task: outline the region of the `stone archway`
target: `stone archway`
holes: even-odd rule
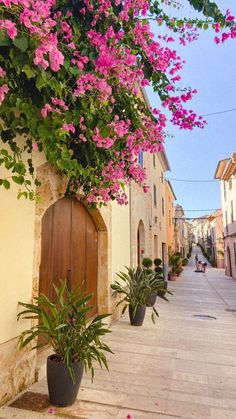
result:
[[[47,210],[64,197],[64,193],[66,188],[66,178],[58,174],[55,168],[48,163],[46,163],[38,167],[37,172],[37,177],[41,184],[37,191],[41,197],[40,201],[36,204],[35,225],[34,265],[33,274],[33,285],[32,296],[37,297],[39,293],[39,277],[41,257],[42,232],[43,218]],[[104,216],[99,209],[91,209],[83,203],[84,210],[88,212],[89,217],[96,228],[97,234],[97,312],[100,314],[106,313],[111,311],[110,290],[109,274],[110,268],[108,257],[109,238],[108,233],[110,217],[109,209],[107,208],[104,212]]]
[[[137,263],[139,267],[141,264],[142,258],[145,252],[145,231],[144,224],[142,220],[140,220],[138,225],[137,236]]]

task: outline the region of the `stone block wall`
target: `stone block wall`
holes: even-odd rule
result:
[[[18,338],[13,339],[0,345],[0,366],[1,364],[0,373],[0,405],[4,404],[10,399],[26,388],[35,381],[36,353],[36,351],[26,351],[24,350],[20,351],[17,346]]]

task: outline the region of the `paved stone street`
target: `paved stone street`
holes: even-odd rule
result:
[[[195,247],[191,261],[177,281],[168,283],[169,289],[175,292],[169,303],[157,301],[160,318],[155,326],[151,324],[150,313],[151,309],[147,308],[147,314],[143,327],[131,327],[127,317],[112,326],[112,333],[107,340],[116,355],[109,356],[110,373],[97,369],[95,375],[95,380],[92,384],[88,377],[84,377],[77,403],[70,408],[51,410],[51,415],[48,406],[46,383],[45,379],[34,385],[16,401],[15,407],[3,407],[0,411],[0,418],[35,418],[64,417],[85,419],[126,419],[127,417],[147,419],[161,418],[165,419],[186,418],[236,419],[236,312],[230,311],[236,308],[236,282],[224,276],[224,271],[207,266],[207,273],[194,273]],[[200,317],[196,315],[213,316],[213,319]],[[203,259],[198,249],[199,258]]]

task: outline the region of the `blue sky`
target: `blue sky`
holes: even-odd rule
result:
[[[182,86],[190,86],[197,89],[198,93],[191,102],[191,108],[201,115],[236,108],[236,40],[230,40],[224,44],[216,45],[213,40],[214,34],[209,30],[201,33],[200,39],[187,46],[177,48],[182,58],[187,61],[182,72]],[[168,132],[174,135],[174,138],[167,138],[165,146],[172,172],[166,173],[166,177],[180,179],[213,180],[216,167],[219,160],[230,156],[236,149],[236,111],[228,113],[206,117],[208,123],[204,130],[198,129],[188,132],[180,130],[172,125],[168,125]],[[177,197],[177,202],[183,205],[183,209],[204,209],[220,207],[220,192],[219,183],[192,183],[172,181],[172,185]],[[236,0],[218,0],[217,3],[224,12],[228,7],[236,16]],[[158,106],[158,100],[152,90],[148,88],[147,93],[152,106]],[[192,17],[197,14],[188,6],[179,13]],[[186,211],[186,217],[193,217],[203,215],[203,212],[192,212]]]

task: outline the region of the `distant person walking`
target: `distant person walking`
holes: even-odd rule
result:
[[[202,263],[202,272],[205,273],[206,271],[207,263],[205,262],[206,263]]]
[[[196,269],[198,266],[198,256],[197,252],[195,257]]]

